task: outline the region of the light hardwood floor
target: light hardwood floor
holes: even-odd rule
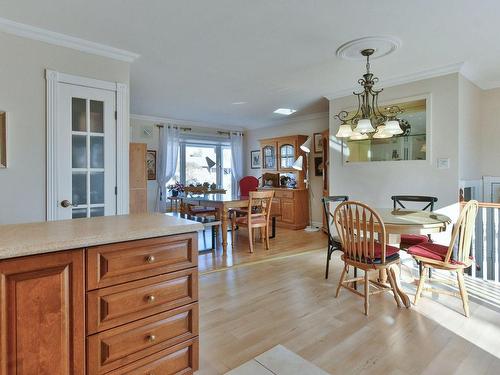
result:
[[[363,300],[344,289],[338,299],[333,298],[340,273],[340,261],[338,253],[333,256],[329,281],[324,279],[325,251],[321,250],[279,259],[271,259],[200,275],[200,374],[222,374],[280,343],[331,374],[500,374],[500,313],[492,306],[471,302],[471,318],[463,317],[460,299],[441,295],[431,298],[429,293],[424,293],[419,305],[408,309],[398,309],[391,294],[380,294],[372,297],[369,317],[363,316]],[[402,282],[412,301],[416,289],[413,284]],[[403,266],[403,280],[411,281],[407,266]],[[497,287],[485,293],[493,298],[499,292]]]
[[[215,251],[211,252],[205,252],[199,255],[199,269],[201,273],[218,269],[225,268],[240,264],[258,261],[288,255],[296,254],[319,249],[327,246],[327,235],[322,232],[306,232],[302,230],[293,230],[281,228],[277,228],[275,238],[270,240],[270,250],[265,250],[264,244],[259,238],[254,243],[254,253],[249,253],[248,237],[246,228],[241,228],[236,233],[234,248],[232,245],[230,232],[228,235],[228,240],[229,244],[227,254],[223,253],[220,241],[217,241],[217,247]],[[210,231],[207,229],[204,240],[201,232],[199,236],[199,249],[210,247],[211,243]]]

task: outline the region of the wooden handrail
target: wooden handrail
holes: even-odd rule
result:
[[[479,202],[479,207],[482,208],[500,208],[500,203],[483,202]],[[466,201],[461,201],[460,203],[462,209],[464,207],[467,202]]]

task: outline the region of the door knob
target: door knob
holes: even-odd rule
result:
[[[66,199],[66,200],[61,201],[60,205],[64,208],[70,207],[71,206],[76,207],[79,205],[71,203],[70,201]]]

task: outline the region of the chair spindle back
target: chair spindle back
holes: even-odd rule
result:
[[[458,244],[456,256],[453,260],[464,264],[470,261],[471,251],[471,246],[472,234],[475,229],[475,221],[479,207],[479,203],[475,200],[468,201],[462,209],[453,230],[451,239],[447,254],[445,258],[444,262],[449,264],[453,256],[453,252],[455,243],[458,239]]]
[[[365,204],[357,201],[348,201],[339,204],[334,213],[334,221],[339,236],[341,240],[344,257],[356,262],[370,264],[374,259],[379,258],[384,265],[386,258],[386,229],[383,221],[377,212]],[[375,256],[375,244],[380,245],[380,256]]]
[[[274,196],[274,189],[269,191],[249,191],[248,212],[249,212],[248,219],[248,225],[251,226],[251,222],[252,218],[256,216],[265,217],[267,223],[269,219],[271,211],[272,200]],[[261,211],[257,214],[252,214],[252,210],[255,210],[256,206]]]

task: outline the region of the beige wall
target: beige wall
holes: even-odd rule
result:
[[[475,136],[480,136],[481,140],[481,148],[480,157],[481,163],[479,168],[482,176],[500,176],[500,88],[482,91],[481,100],[481,126],[480,133]]]
[[[296,134],[311,136],[315,133],[318,133],[328,129],[328,114],[320,113],[322,114],[311,115],[299,117],[275,126],[249,130],[245,133],[246,151],[245,159],[246,165],[246,174],[260,177],[262,173],[260,169],[250,169],[250,150],[259,150],[259,140],[261,139],[291,135],[298,135]],[[322,222],[322,208],[321,204],[322,192],[322,177],[318,177],[314,176],[314,156],[322,156],[319,154],[315,155],[311,152],[309,170],[311,171],[312,213],[313,221],[318,224]]]
[[[481,104],[483,93],[481,89],[460,74],[459,76],[459,167],[459,178],[462,180],[471,180],[480,179],[482,175],[481,170],[478,166],[481,161],[481,144],[483,141],[481,135],[481,130],[482,126],[481,119]]]
[[[0,169],[0,224],[40,221],[46,220],[46,146],[45,142],[46,120],[46,101],[44,72],[46,68],[66,73],[104,80],[129,83],[129,64],[73,50],[6,34],[0,32],[0,48],[1,52],[0,73],[0,110],[7,111],[8,141],[8,169]]]
[[[459,102],[458,91],[459,80],[458,73],[392,87],[385,88],[381,96],[383,101],[388,101],[420,95],[430,94],[431,126],[431,147],[426,148],[431,151],[431,161],[400,161],[342,164],[340,148],[332,137],[330,144],[330,193],[335,194],[347,194],[352,199],[360,200],[376,207],[387,207],[391,205],[390,197],[394,194],[412,194],[437,196],[439,200],[438,207],[444,207],[457,201],[459,181],[458,125],[459,119],[458,106]],[[332,117],[341,110],[352,107],[356,104],[354,96],[330,100],[330,134],[336,134],[339,123]],[[437,158],[450,158],[450,169],[437,169]]]

